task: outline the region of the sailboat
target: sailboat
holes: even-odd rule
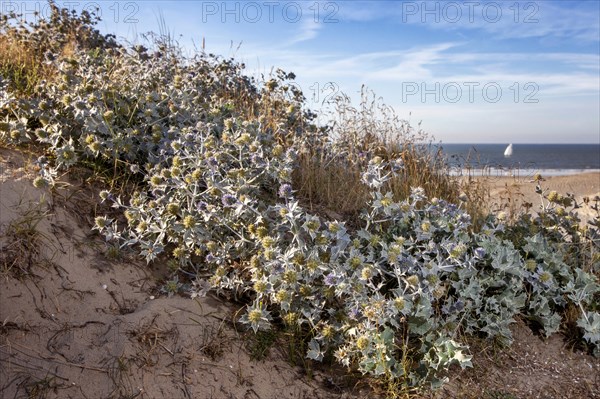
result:
[[[512,156],[513,152],[513,145],[512,143],[508,145],[504,152],[504,156],[507,157],[507,158]]]

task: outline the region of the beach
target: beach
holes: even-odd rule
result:
[[[518,211],[526,203],[532,204],[531,211],[541,210],[542,198],[536,191],[536,183],[531,176],[520,177],[488,176],[486,177],[470,177],[476,181],[484,182],[489,189],[489,205],[492,210],[502,210],[512,212]],[[596,213],[591,207],[594,203],[594,197],[600,197],[600,172],[585,172],[576,174],[544,177],[540,184],[544,193],[555,191],[562,195],[573,194],[577,202],[582,207],[577,210],[583,222],[593,219]],[[584,204],[584,198],[590,198],[589,205]]]

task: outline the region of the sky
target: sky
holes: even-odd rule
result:
[[[345,93],[358,105],[362,85],[369,88],[398,114],[445,143],[600,143],[600,1],[370,1],[55,1],[59,5],[80,9],[99,7],[102,18],[98,29],[134,43],[140,41],[140,34],[166,28],[190,54],[205,45],[204,51],[245,62],[250,76],[267,76],[276,68],[295,73],[297,82],[307,98],[307,105],[318,111],[334,94]],[[25,11],[45,7],[45,1],[0,1],[4,13],[10,6]]]

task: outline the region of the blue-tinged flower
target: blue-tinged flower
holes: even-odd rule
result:
[[[464,213],[459,216],[458,221],[463,224],[469,224],[471,221],[471,216],[468,214]]]
[[[475,257],[480,258],[484,258],[486,254],[485,248],[479,247],[475,249],[474,252]]]
[[[213,157],[212,157],[207,160],[207,164],[212,168],[214,168],[218,166],[219,164],[217,159]]]
[[[350,319],[357,320],[360,316],[361,313],[359,309],[355,307],[349,310],[351,311],[348,312],[348,316]]]
[[[337,284],[337,280],[336,276],[332,273],[331,273],[324,277],[324,284],[328,286],[334,286]]]
[[[234,206],[237,202],[237,198],[234,196],[230,194],[224,194],[221,199],[224,206],[226,207],[230,207]]]
[[[204,201],[199,201],[196,205],[196,209],[199,211],[206,211],[208,207],[208,204]]]
[[[292,187],[290,184],[284,183],[286,184],[281,185],[278,192],[280,197],[283,198],[290,198],[292,195]]]

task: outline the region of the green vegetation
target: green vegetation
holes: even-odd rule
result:
[[[599,222],[581,228],[571,199],[538,188],[547,206],[538,216],[524,215],[509,224],[505,214],[488,215],[480,201],[481,187],[463,186],[449,175],[442,156],[421,145],[428,137],[394,116],[389,109],[365,95],[359,109],[353,109],[348,100],[340,97],[329,125],[317,126],[314,113],[304,107],[304,96],[291,84],[295,75],[278,70],[267,82],[258,82],[244,75],[242,64],[203,53],[187,59],[166,37],[156,37],[145,47],[125,48],[94,32],[92,17],[77,18],[54,7],[51,20],[27,28],[8,18],[0,23],[1,41],[19,47],[15,50],[36,60],[50,60],[51,76],[40,81],[38,69],[18,60],[1,71],[8,82],[0,91],[0,139],[5,145],[31,146],[46,154],[37,160],[40,172],[33,184],[40,188],[54,185],[59,171],[86,164],[124,183],[119,190],[101,192],[101,200],[113,204],[122,214],[96,216],[95,228],[116,244],[137,250],[148,262],[170,262],[176,274],[164,287],[165,294],[187,293],[199,297],[210,289],[227,292],[248,305],[240,321],[259,334],[252,349],[259,358],[272,342],[271,328],[294,333],[294,348],[305,348],[308,359],[334,362],[376,377],[398,396],[427,385],[438,386],[451,365],[470,366],[469,336],[482,336],[509,345],[511,341],[510,325],[518,316],[531,321],[547,336],[561,329],[573,332],[580,344],[598,356],[600,347]],[[23,40],[41,36],[47,41]],[[87,31],[91,36],[67,33]]]

